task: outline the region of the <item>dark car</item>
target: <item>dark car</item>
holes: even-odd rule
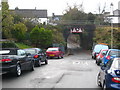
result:
[[[20,76],[23,70],[29,70],[33,71],[34,69],[34,59],[30,56],[26,54],[24,50],[13,48],[6,49],[8,48],[4,49],[6,48],[3,49],[3,47],[1,51],[0,49],[0,58],[1,56],[0,61],[0,69],[2,70],[2,74],[5,73],[13,73],[17,76]]]
[[[111,58],[120,57],[120,50],[118,49],[110,49],[105,53],[107,54],[103,57],[102,62],[102,63],[106,64]]]
[[[46,54],[42,49],[38,48],[27,48],[29,49],[24,49],[26,53],[30,54],[34,59],[35,64],[34,62],[35,66],[41,66],[41,62],[45,62],[43,63],[48,64],[48,60],[47,59]]]
[[[92,54],[92,58],[95,59],[96,59],[96,57],[102,48],[103,49],[108,49],[110,48],[106,45],[102,44],[97,44],[93,47]]]
[[[101,69],[99,73],[98,72],[97,81],[98,86],[102,87],[104,90],[108,89],[109,90],[109,89],[112,90],[110,89],[115,90],[120,90],[120,58],[114,58],[110,59],[107,63],[108,64],[103,64],[103,66],[101,66]]]

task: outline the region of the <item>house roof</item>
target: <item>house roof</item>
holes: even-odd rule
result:
[[[35,9],[18,9],[18,8],[14,10],[10,10],[11,12],[15,12],[15,14],[17,14],[25,18],[47,18],[47,10],[43,10]]]

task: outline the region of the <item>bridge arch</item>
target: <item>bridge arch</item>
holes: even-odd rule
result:
[[[63,25],[64,29],[63,31],[63,35],[65,39],[66,43],[69,36],[71,33],[72,32],[70,32],[72,28],[77,28],[75,27],[79,28],[83,28],[84,31],[80,33],[78,33],[79,37],[80,45],[81,48],[86,49],[91,49],[93,44],[93,40],[94,32],[95,28],[96,28],[94,24],[90,25]],[[66,47],[67,49],[67,44]]]

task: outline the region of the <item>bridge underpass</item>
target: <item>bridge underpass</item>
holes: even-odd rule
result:
[[[93,44],[93,40],[94,32],[95,28],[96,28],[94,24],[90,25],[64,25],[64,30],[63,35],[65,39],[66,43],[67,42],[66,46],[66,50],[68,46],[69,48],[70,44],[70,43],[74,45],[71,47],[77,47],[78,49],[78,47],[86,50],[91,49]],[[74,33],[76,34],[71,33],[71,29],[73,29],[74,28],[82,28],[82,32],[80,33]]]

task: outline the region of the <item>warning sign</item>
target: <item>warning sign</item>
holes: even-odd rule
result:
[[[82,33],[84,31],[80,28],[74,28],[70,30],[72,34],[73,33]]]

